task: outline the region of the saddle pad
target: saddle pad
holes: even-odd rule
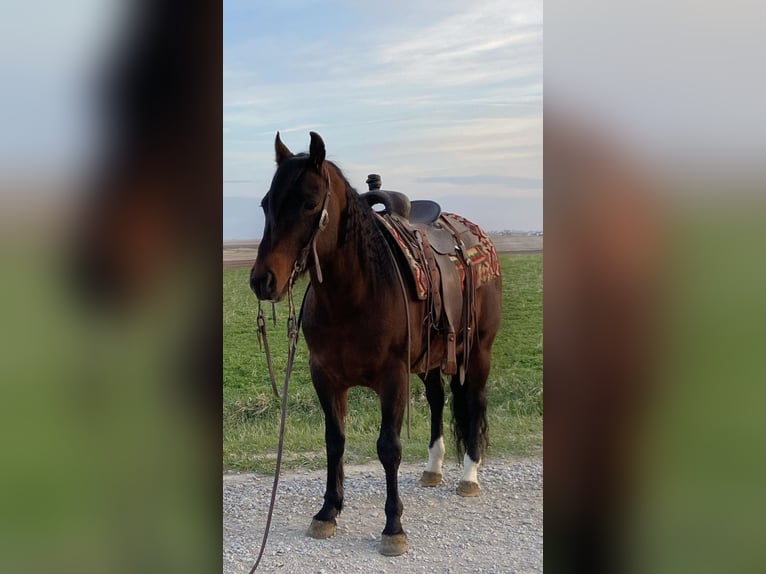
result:
[[[409,271],[414,281],[416,297],[420,300],[426,300],[428,292],[428,286],[427,269],[422,266],[415,256],[405,240],[400,235],[398,231],[381,215],[376,212],[374,212],[379,222],[388,233],[392,236],[399,247],[407,262]]]
[[[474,272],[475,284],[478,287],[501,275],[499,259],[495,248],[492,242],[486,234],[478,225],[463,217],[452,213],[443,213],[444,216],[466,227],[478,242],[464,250],[464,255]],[[461,284],[464,280],[464,271],[457,261],[457,256],[450,257],[457,265],[461,278]]]
[[[445,213],[441,214],[466,227],[474,239],[470,247],[465,248],[464,255],[473,270],[474,284],[477,288],[487,282],[500,276],[500,266],[498,256],[493,244],[489,238],[478,225],[458,215]],[[407,261],[409,271],[415,286],[415,294],[419,300],[426,300],[429,291],[428,271],[420,262],[409,246],[407,241],[400,236],[399,232],[380,215],[375,214],[382,226],[394,239]],[[465,270],[455,255],[449,257],[458,270],[461,285],[464,285],[465,277]]]

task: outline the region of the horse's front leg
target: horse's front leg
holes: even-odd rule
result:
[[[400,435],[407,398],[406,392],[408,372],[403,364],[387,371],[387,380],[383,381],[379,394],[381,403],[382,415],[380,435],[377,444],[377,452],[385,471],[387,493],[385,506],[386,524],[382,534],[380,553],[389,556],[396,556],[405,553],[408,548],[406,536],[401,524],[401,517],[403,506],[398,493],[398,471],[401,460],[401,448]]]
[[[312,380],[325,415],[325,436],[327,459],[327,481],[323,507],[314,517],[307,534],[313,538],[320,539],[328,538],[335,534],[336,528],[336,518],[342,510],[344,493],[343,486],[344,477],[343,466],[343,458],[345,442],[345,417],[347,409],[347,390],[338,388],[331,384],[330,380],[322,373],[312,366]]]

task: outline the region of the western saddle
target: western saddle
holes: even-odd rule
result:
[[[446,375],[458,374],[461,385],[465,378],[465,368],[470,352],[471,334],[475,320],[475,308],[476,276],[466,252],[481,241],[460,219],[442,212],[438,203],[428,200],[411,200],[400,192],[382,190],[380,176],[372,173],[367,180],[370,190],[362,196],[371,207],[382,205],[383,211],[373,210],[392,250],[398,249],[407,262],[418,298],[427,300],[424,324],[425,353],[411,361],[411,372],[427,371],[430,360],[430,344],[434,337],[443,336],[446,352],[441,364],[441,371]],[[456,350],[459,339],[463,344],[462,360],[458,366]],[[418,278],[423,284],[418,288]]]

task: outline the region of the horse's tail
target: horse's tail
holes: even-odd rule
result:
[[[458,375],[453,375],[451,379],[451,394],[452,430],[458,459],[461,460],[466,451],[467,442],[471,431],[471,425],[474,424],[477,435],[477,446],[479,459],[483,459],[485,451],[489,448],[489,427],[486,414],[486,388],[483,384],[479,389],[470,385],[470,381],[466,380],[464,384],[460,383]],[[477,419],[471,423],[471,411]]]

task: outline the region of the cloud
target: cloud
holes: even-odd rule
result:
[[[371,34],[368,27],[351,22],[339,38],[312,27],[296,42],[288,35],[281,41],[272,37],[268,31],[225,48],[224,121],[226,126],[259,127],[276,124],[311,124],[321,117],[326,124],[378,116],[382,108],[400,111],[418,111],[461,106],[472,101],[474,105],[508,105],[534,102],[542,104],[542,24],[541,1],[516,3],[498,2],[460,3],[444,6],[440,3],[415,3],[406,20],[385,13],[375,14],[375,31]],[[435,21],[434,13],[447,13]],[[257,67],[258,73],[247,72]]]
[[[399,189],[423,197],[445,197],[469,191],[477,197],[531,197],[528,212],[537,209],[542,220],[542,1],[480,0],[471,4],[456,0],[392,0],[384,4],[366,3],[363,9],[345,0],[331,0],[329,5],[313,4],[287,9],[264,4],[256,10],[245,3],[237,9],[235,29],[224,47],[224,175],[229,180],[252,180],[252,185],[228,185],[226,193],[242,197],[261,194],[273,177],[273,137],[278,129],[292,151],[306,151],[309,130],[319,131],[326,142],[328,158],[338,163],[352,184],[362,189],[368,173],[380,173],[389,189]],[[331,8],[340,16],[317,28],[314,17]],[[291,25],[276,35],[274,24],[290,14]]]
[[[383,45],[374,59],[383,67],[370,81],[378,85],[405,80],[408,87],[419,84],[434,88],[453,86],[484,84],[492,86],[533,74],[542,76],[542,16],[539,2],[521,2],[511,5],[506,2],[491,1],[464,5],[463,10],[426,26],[405,38]]]

